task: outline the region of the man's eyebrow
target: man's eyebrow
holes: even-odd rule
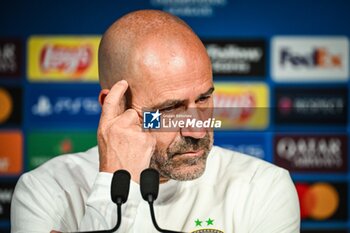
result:
[[[150,107],[151,110],[162,109],[174,106],[179,106],[184,104],[185,102],[185,100],[165,100],[165,101],[159,104],[153,105],[155,106]]]
[[[166,100],[163,102],[150,107],[149,109],[151,110],[162,109],[174,106],[180,106],[185,104],[186,100],[182,100],[177,99],[173,100]],[[214,90],[214,87],[211,87],[209,90],[199,95],[197,99],[202,98],[200,97],[205,97],[212,94]]]
[[[197,99],[199,99],[203,97],[206,97],[210,95],[214,92],[215,88],[213,87],[212,86],[209,90],[204,93],[200,94]]]

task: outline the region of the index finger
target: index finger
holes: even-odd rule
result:
[[[118,116],[122,113],[124,112],[124,100],[123,98],[126,91],[128,87],[128,84],[126,80],[122,80],[113,85],[113,86],[110,90],[105,98],[102,108],[102,111],[101,118],[107,119],[109,120],[114,118]]]

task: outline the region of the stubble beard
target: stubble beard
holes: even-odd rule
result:
[[[182,137],[179,141],[172,143],[169,147],[165,149],[161,149],[156,147],[153,155],[150,162],[150,167],[151,167],[159,171],[161,177],[168,179],[172,179],[182,181],[191,180],[195,179],[199,177],[204,173],[206,165],[207,158],[212,147],[213,143],[213,132],[208,132],[204,138],[198,139],[193,138],[189,137]],[[199,151],[199,149],[203,151],[202,155],[197,157],[183,157],[180,155],[189,151]]]

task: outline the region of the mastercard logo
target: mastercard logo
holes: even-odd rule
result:
[[[11,96],[8,92],[8,91],[2,88],[0,88],[0,123],[2,123],[6,121],[10,116],[12,111],[12,107],[13,107]]]
[[[310,184],[306,184],[300,183],[295,185],[297,190],[300,203],[301,218],[311,218],[317,220],[324,220],[332,217],[338,209],[340,200],[339,195],[336,189],[331,185],[327,183],[318,183]]]

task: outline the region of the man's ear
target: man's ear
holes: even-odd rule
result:
[[[108,89],[102,89],[99,94],[99,96],[98,100],[101,106],[102,107],[104,103],[104,101],[110,90]]]

